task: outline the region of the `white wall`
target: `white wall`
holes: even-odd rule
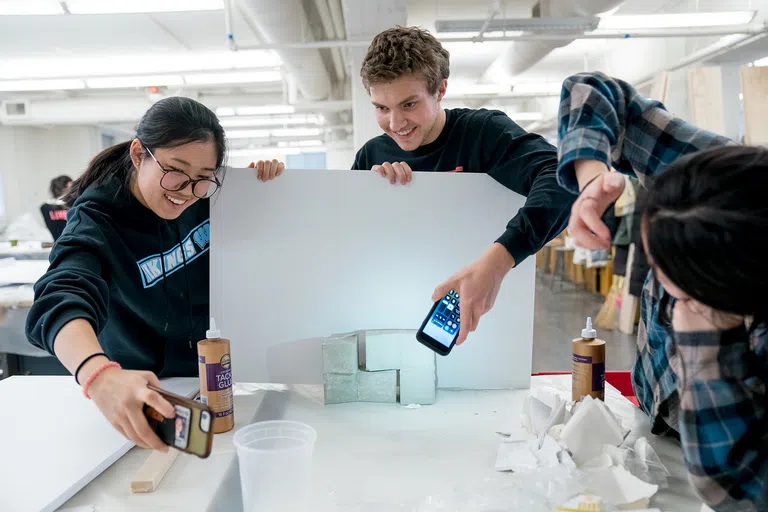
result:
[[[353,142],[350,138],[349,140],[331,143],[327,144],[326,161],[326,168],[339,170],[342,169],[351,169],[358,148],[353,147]]]
[[[59,175],[66,174],[74,179],[84,171],[90,159],[100,151],[100,135],[97,127],[87,126],[59,126],[50,128],[34,127],[16,127],[0,126],[0,173],[2,177],[2,188],[5,207],[5,217],[9,221],[26,212],[31,212],[40,225],[44,225],[39,209],[40,205],[50,197],[48,191],[50,180]]]

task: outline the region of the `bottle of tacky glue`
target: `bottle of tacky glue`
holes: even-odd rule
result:
[[[209,406],[214,411],[213,428],[214,433],[221,433],[231,430],[234,425],[232,378],[230,347],[230,341],[220,337],[220,331],[216,329],[215,320],[211,318],[210,329],[206,331],[206,339],[197,342],[201,401]]]
[[[588,317],[586,323],[586,328],[582,330],[582,336],[573,340],[572,369],[572,399],[577,402],[587,395],[597,399],[604,400],[605,390],[605,341],[596,338],[597,334],[592,327],[592,318]]]

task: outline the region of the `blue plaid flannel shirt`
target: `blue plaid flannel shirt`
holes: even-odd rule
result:
[[[744,327],[723,332],[670,333],[659,321],[659,305],[665,292],[649,273],[641,299],[641,316],[637,340],[637,358],[632,371],[633,386],[641,408],[650,418],[652,432],[679,437],[690,481],[699,495],[710,507],[723,512],[768,511],[768,329],[759,327],[750,334]],[[635,176],[643,183],[680,156],[692,152],[733,143],[729,139],[698,128],[670,114],[661,103],[640,96],[628,83],[597,73],[581,73],[568,78],[563,86],[559,111],[559,183],[568,190],[579,193],[573,163],[580,159],[599,160],[621,172]]]

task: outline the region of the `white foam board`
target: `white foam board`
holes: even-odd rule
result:
[[[482,254],[504,231],[507,223],[523,204],[525,199],[484,174],[416,172],[408,186],[394,186],[373,172],[336,170],[287,170],[276,180],[260,183],[251,169],[229,169],[220,195],[211,202],[211,311],[224,336],[232,340],[233,379],[242,382],[322,383],[320,339],[335,333],[376,329],[418,329],[431,306],[433,288]],[[439,386],[454,388],[521,388],[530,385],[534,290],[534,258],[529,258],[507,275],[492,311],[485,315],[466,343],[438,361]]]
[[[14,376],[0,381],[0,402],[3,411],[0,423],[0,481],[2,485],[0,495],[0,510],[20,512],[31,511],[54,511],[67,500],[134,446],[113,428],[91,400],[84,399],[81,388],[69,376]],[[166,390],[187,396],[199,389],[199,380],[195,378],[176,378],[161,382]]]

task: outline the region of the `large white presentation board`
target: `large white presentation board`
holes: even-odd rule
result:
[[[238,382],[322,383],[320,337],[361,329],[418,329],[431,306],[433,288],[482,254],[504,231],[507,223],[523,204],[525,199],[484,174],[416,172],[410,184],[394,186],[376,173],[344,170],[286,170],[278,179],[265,183],[259,182],[253,169],[229,169],[219,196],[211,202],[211,312],[225,337],[231,338],[233,377]],[[439,387],[477,389],[522,388],[530,385],[534,300],[534,258],[529,258],[507,275],[492,311],[482,317],[478,328],[464,344],[445,357],[438,356]]]

